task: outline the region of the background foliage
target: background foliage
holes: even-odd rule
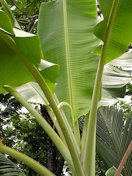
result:
[[[41,3],[44,2],[50,1],[48,0],[7,0],[8,5],[9,5],[13,12],[16,18],[22,29],[23,29],[28,32],[35,33],[36,33],[36,26],[38,19],[39,8]]]
[[[48,168],[58,176],[60,176],[62,172],[64,161],[60,154],[50,139],[33,117],[13,98],[12,99],[8,93],[5,97],[2,93],[0,98],[1,106],[1,107],[4,106],[3,109],[0,114],[1,130],[2,136],[4,136],[6,144],[11,147],[26,154],[35,159],[44,165]],[[43,106],[39,104],[34,104],[34,107],[40,111],[41,111],[42,115],[44,115],[51,126],[53,127],[53,124],[49,117],[47,112]],[[25,175],[30,175],[34,176],[37,174],[36,173],[24,165],[19,163],[19,167],[27,174]],[[13,158],[12,160],[16,163],[17,163]]]

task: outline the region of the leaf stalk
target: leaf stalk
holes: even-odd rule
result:
[[[27,101],[13,88],[9,86],[4,86],[4,87],[6,90],[7,91],[11,94],[26,108],[36,119],[40,125],[46,132],[48,135],[52,140],[64,158],[67,162],[69,167],[72,169],[70,170],[74,170],[74,167],[72,161],[71,156],[68,149],[56,133],[44,118],[44,117],[41,116]]]
[[[96,127],[96,120],[97,114],[98,102],[100,98],[101,87],[101,83],[103,71],[104,66],[107,55],[110,39],[112,33],[112,29],[114,22],[115,18],[119,3],[119,0],[114,0],[113,3],[112,9],[108,23],[107,29],[104,41],[104,44],[102,48],[101,58],[100,58],[99,62],[96,76],[95,81],[92,98],[91,109],[90,108],[89,120],[87,120],[87,124],[85,144],[86,148],[85,146],[82,156],[82,161],[84,170],[86,175],[90,176],[94,176],[95,174],[95,151]]]

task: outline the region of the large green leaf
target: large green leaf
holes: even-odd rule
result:
[[[4,19],[6,19],[0,23],[0,68],[1,72],[0,77],[0,89],[1,93],[3,91],[2,86],[5,85],[18,86],[22,84],[26,83],[30,81],[34,81],[34,80],[31,74],[24,63],[23,62],[23,58],[27,60],[32,64],[36,66],[38,69],[40,65],[40,70],[43,76],[48,84],[49,88],[53,89],[55,85],[55,80],[58,73],[58,66],[56,65],[40,59],[44,58],[43,57],[38,36],[13,28],[11,24],[10,20],[7,15],[3,12],[1,12],[0,15],[0,21]]]
[[[106,62],[108,62],[112,60],[114,58],[116,58],[123,54],[128,46],[132,41],[132,34],[131,30],[132,26],[132,12],[131,14],[132,1],[120,0],[99,0],[101,10],[103,14],[104,18],[104,19],[97,27],[96,32],[97,36],[105,42],[104,46],[107,43],[107,47],[105,47],[106,57]]]
[[[102,93],[102,97],[100,103],[101,106],[111,106],[116,103],[118,102],[118,98],[124,97],[126,93],[126,86],[132,79],[132,52],[127,52],[120,57],[116,59],[105,65],[104,72],[103,71],[102,88],[103,88]],[[18,90],[27,100],[31,102],[35,102],[35,98],[36,99],[38,103],[42,103],[44,99],[46,102],[46,100],[40,89],[37,84],[32,83],[30,84],[31,83],[24,85],[19,88],[18,89]],[[42,67],[44,60],[41,63],[41,69],[44,70]]]
[[[60,65],[60,75],[57,82],[56,93],[60,101],[69,103],[72,109],[76,119],[81,115],[88,112],[90,105],[96,71],[98,63],[98,57],[94,53],[95,48],[97,47],[100,41],[97,39],[93,33],[93,29],[96,24],[97,12],[96,5],[95,1],[91,0],[58,0],[56,1],[42,4],[40,10],[39,20],[38,27],[38,33],[40,37],[43,52],[45,57],[48,61],[56,63]]]
[[[126,150],[128,146],[131,141],[132,137],[132,132],[131,134],[132,128],[132,119],[131,115],[129,115],[126,117],[124,117],[124,115],[122,111],[114,108],[114,107],[108,108],[110,107],[104,107],[106,108],[101,108],[98,113],[97,130],[97,151],[101,156],[109,168],[113,166],[114,166],[117,168],[120,162],[123,157]],[[131,163],[132,159],[132,155],[130,155],[124,168],[122,174],[123,172],[123,175],[131,176],[132,170]]]

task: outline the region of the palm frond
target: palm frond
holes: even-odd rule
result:
[[[24,172],[23,174],[22,172],[12,161],[7,158],[2,154],[0,152],[0,176],[25,176]]]
[[[113,166],[118,167],[119,164],[128,146],[132,139],[132,119],[129,115],[126,117],[125,118],[121,110],[118,110],[113,107],[104,107],[100,109],[98,113],[97,130],[97,151],[99,154],[103,159],[109,168]],[[125,166],[123,170],[123,175],[131,176],[132,170],[131,163],[132,159],[132,155],[130,155]]]

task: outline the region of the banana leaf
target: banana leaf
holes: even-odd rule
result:
[[[58,78],[55,92],[60,102],[66,102],[70,105],[74,115],[74,120],[80,117],[80,115],[87,113],[90,107],[91,98],[92,94],[96,71],[98,63],[98,56],[94,52],[94,51],[100,42],[93,33],[93,29],[97,23],[97,16],[96,5],[95,1],[77,0],[79,1],[71,0],[67,0],[65,1],[59,0],[41,4],[38,26],[38,34],[40,38],[41,43],[43,52],[46,60],[60,65],[60,74]],[[67,112],[68,116],[71,114]]]
[[[124,97],[126,93],[127,86],[126,85],[131,82],[132,78],[132,52],[126,52],[120,57],[116,59],[115,59],[109,63],[105,65],[102,80],[102,98],[100,104],[103,106],[110,106],[116,103],[119,100],[116,98],[124,98]]]
[[[4,11],[0,11],[0,63],[1,61],[0,68],[1,73],[0,76],[0,92],[4,91],[2,87],[4,85],[18,86],[26,83],[31,81],[35,81],[33,77],[27,68],[23,60],[25,59],[26,60],[37,67],[41,72],[51,91],[54,89],[55,85],[55,81],[58,74],[58,66],[54,64],[48,62],[44,60],[41,59],[43,59],[43,55],[41,49],[39,39],[37,35],[31,34],[15,28],[12,25],[10,19]]]
[[[125,96],[126,92],[127,85],[132,79],[132,52],[127,52],[120,57],[116,59],[105,65],[102,82],[102,97],[100,103],[99,101],[99,105],[104,106],[111,106],[115,104],[119,101],[118,98],[121,98]],[[44,101],[46,106],[48,103],[44,95],[39,87],[37,83],[35,83],[31,82],[23,85],[17,88],[17,89],[21,95],[25,97],[29,102],[33,102],[42,103],[43,105]]]
[[[109,62],[115,58],[119,57],[121,55],[126,51],[127,47],[131,44],[132,38],[132,34],[131,30],[132,26],[132,19],[131,21],[132,16],[131,9],[132,5],[132,1],[120,0],[99,0],[99,3],[100,9],[103,15],[103,19],[101,23],[99,23],[95,30],[95,34],[103,41],[104,41],[105,47],[105,63]]]

